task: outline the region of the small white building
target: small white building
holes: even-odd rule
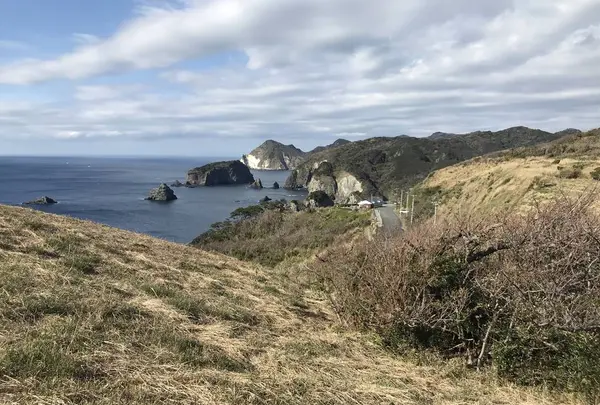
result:
[[[364,200],[358,203],[359,210],[360,209],[372,209],[374,205],[372,202],[365,200]]]

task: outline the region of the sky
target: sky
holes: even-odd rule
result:
[[[268,138],[307,149],[343,138],[355,140],[376,136],[427,136],[436,131],[461,133],[477,130],[496,130],[522,125],[553,131],[573,127],[583,129],[600,127],[600,0],[134,0],[0,0],[0,155],[142,155],[235,156],[246,153]]]

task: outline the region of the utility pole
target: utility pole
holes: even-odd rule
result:
[[[401,190],[400,206],[400,211],[404,210],[403,209],[402,205],[403,203],[403,190]]]
[[[434,201],[434,225],[436,225],[437,219],[437,212],[438,202],[436,201]]]
[[[407,191],[407,196],[406,209],[408,212],[409,206],[410,190],[410,188],[408,192]]]
[[[413,193],[412,203],[411,214],[411,224],[413,223],[414,213],[414,211],[415,197]]]

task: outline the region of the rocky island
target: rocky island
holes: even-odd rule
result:
[[[254,182],[254,178],[248,167],[244,163],[234,160],[232,161],[225,161],[213,163],[189,170],[187,174],[186,186],[190,187],[203,186],[234,185],[250,184]]]
[[[164,201],[164,202],[176,200],[177,197],[171,188],[167,184],[163,183],[156,188],[150,191],[149,196],[144,199],[151,201]]]

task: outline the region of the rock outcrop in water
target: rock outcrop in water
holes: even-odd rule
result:
[[[251,188],[255,189],[260,190],[264,188],[261,180],[260,179],[256,179],[251,185]]]
[[[57,204],[57,201],[49,197],[45,196],[44,196],[37,199],[23,203],[25,205],[48,205]]]
[[[248,167],[242,162],[234,160],[235,161],[226,161],[213,163],[189,170],[187,175],[186,186],[190,187],[201,186],[210,186],[244,184],[250,184],[254,182],[254,178]]]
[[[150,191],[149,195],[145,200],[154,201],[172,201],[177,199],[177,197],[172,190],[167,184],[163,183],[160,186]]]
[[[182,187],[186,185],[178,180],[177,180],[171,184],[171,187]]]

